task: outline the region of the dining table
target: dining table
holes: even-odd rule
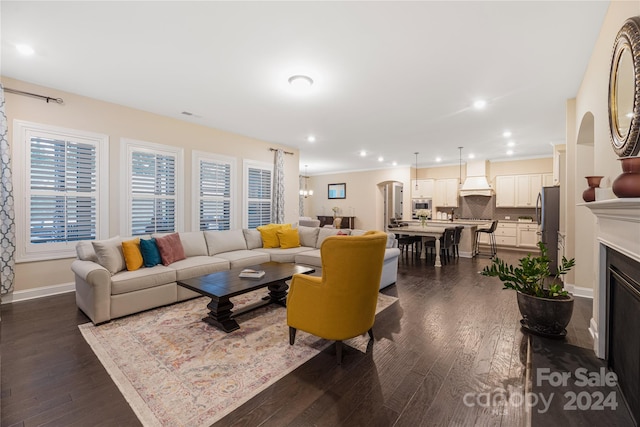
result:
[[[452,227],[452,223],[444,223],[441,225],[430,224],[425,226],[419,225],[409,225],[391,229],[388,231],[401,235],[418,236],[422,237],[422,248],[420,256],[421,259],[426,259],[426,252],[424,249],[424,237],[435,237],[435,267],[442,267],[440,255],[440,239],[446,228]]]

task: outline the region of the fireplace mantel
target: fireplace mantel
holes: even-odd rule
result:
[[[594,304],[597,304],[596,310],[597,318],[592,318],[590,329],[594,339],[594,349],[598,357],[605,358],[606,354],[607,327],[606,310],[607,279],[606,262],[606,252],[607,246],[635,260],[640,262],[640,198],[620,198],[578,204],[590,209],[597,218],[597,224],[595,235],[599,244],[597,249],[598,259],[598,282],[597,289],[594,289]]]

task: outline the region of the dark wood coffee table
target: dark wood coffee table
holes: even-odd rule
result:
[[[240,328],[235,318],[241,314],[272,303],[286,306],[286,297],[289,286],[284,282],[296,274],[309,274],[315,272],[313,268],[303,266],[292,263],[267,262],[257,265],[235,268],[185,280],[178,280],[177,284],[211,298],[211,302],[207,306],[210,310],[209,315],[202,320],[210,324],[218,327],[228,333]],[[233,304],[229,298],[247,293],[264,287],[268,287],[269,293],[262,301],[237,311],[232,312]],[[239,273],[246,268],[265,271],[265,275],[259,279],[253,278],[240,278]]]

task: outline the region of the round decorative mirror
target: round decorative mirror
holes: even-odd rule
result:
[[[640,17],[634,17],[627,20],[618,33],[615,41],[611,64],[609,86],[609,121],[612,146],[617,155],[621,157],[634,156],[640,151],[640,23]]]

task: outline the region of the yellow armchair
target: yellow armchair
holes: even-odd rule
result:
[[[342,341],[369,332],[369,337],[373,339],[372,327],[374,323],[377,300],[387,238],[386,232],[370,231],[361,236],[332,236],[325,239],[321,246],[322,278],[299,274],[293,276],[287,299],[287,318],[291,346],[295,341],[295,336],[298,329],[326,339],[336,341],[336,353],[339,365],[342,358]]]

